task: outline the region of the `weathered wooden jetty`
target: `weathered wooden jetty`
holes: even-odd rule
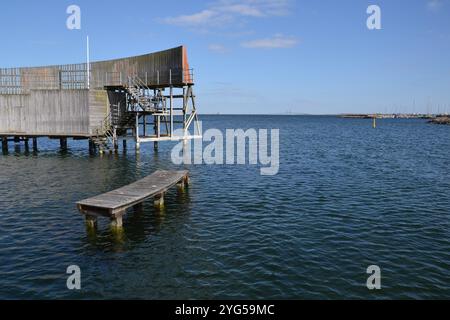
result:
[[[179,190],[183,190],[189,183],[189,171],[162,171],[160,170],[143,179],[131,184],[113,191],[109,192],[78,202],[77,206],[80,212],[85,215],[87,226],[96,228],[98,217],[106,217],[111,219],[113,227],[122,228],[122,219],[128,209],[133,207],[138,211],[141,207],[143,202],[148,199],[153,197],[155,206],[158,208],[164,207],[164,195],[173,186],[177,185]]]
[[[171,141],[201,138],[194,89],[194,74],[189,65],[186,47],[181,46],[176,48],[140,56],[98,62],[41,67],[0,69],[0,138],[3,150],[8,150],[8,142],[24,142],[28,147],[28,141],[33,139],[33,148],[37,149],[37,138],[44,137],[60,140],[61,149],[67,148],[67,139],[89,140],[90,151],[97,149],[101,152],[117,150],[120,139],[134,139],[138,151],[142,142],[153,142],[157,149],[159,141]],[[176,129],[182,129],[183,134],[175,134]]]

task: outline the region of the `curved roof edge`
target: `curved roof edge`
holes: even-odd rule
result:
[[[130,77],[138,77],[146,84],[150,86],[168,86],[172,85],[179,86],[193,83],[193,74],[188,61],[187,49],[184,45],[174,48],[147,54],[116,59],[90,62],[88,71],[87,63],[32,67],[8,68],[0,69],[0,83],[5,84],[8,88],[29,89],[72,89],[101,88],[106,87],[123,86]]]
[[[123,60],[146,57],[150,55],[159,54],[165,54],[169,53],[174,50],[184,50],[187,52],[186,46],[182,45],[180,46],[168,49],[152,52],[133,56],[129,56],[120,58],[106,59],[100,60],[90,61],[90,65],[91,64],[106,62],[113,62]],[[87,62],[77,62],[79,63],[57,64],[45,65],[25,66],[3,67],[0,64],[0,70],[23,69],[49,68],[52,68],[64,66],[68,66],[85,65]]]

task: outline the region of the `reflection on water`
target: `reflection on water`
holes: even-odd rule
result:
[[[162,143],[156,154],[152,144],[143,144],[140,153],[135,153],[132,142],[128,142],[128,151],[115,154],[89,155],[87,141],[69,141],[68,151],[59,151],[59,141],[39,139],[38,154],[19,145],[10,144],[8,153],[0,154],[0,298],[71,298],[75,299],[130,298],[156,299],[179,298],[207,299],[220,298],[449,298],[450,242],[450,186],[449,127],[429,125],[422,120],[380,120],[376,130],[372,129],[370,120],[347,120],[327,117],[204,116],[203,128],[280,128],[280,173],[273,177],[262,177],[258,167],[246,165],[234,166],[174,166],[169,159],[173,143]],[[96,233],[88,231],[75,205],[78,201],[131,183],[159,169],[190,169],[191,185],[183,194],[173,188],[166,196],[164,210],[154,209],[152,200],[145,202],[141,211],[128,210],[121,233],[111,230],[107,219],[100,219]],[[381,266],[383,290],[375,294],[366,289],[366,269],[371,263]],[[75,264],[82,269],[82,292],[71,292],[66,289],[66,267]]]
[[[159,207],[154,207],[151,199],[147,201],[140,207],[128,209],[125,217],[126,221],[126,228],[115,228],[110,226],[107,218],[98,218],[99,227],[95,229],[86,227],[86,240],[92,247],[102,251],[124,252],[145,241],[150,236],[157,236],[163,227],[168,214],[174,215],[170,219],[170,223],[176,222],[175,226],[182,228],[186,218],[190,213],[188,187],[182,192],[171,192],[166,201],[172,201],[173,203],[169,210],[166,205]]]

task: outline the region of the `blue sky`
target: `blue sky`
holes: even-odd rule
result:
[[[92,1],[79,0],[19,1],[2,3],[0,14],[1,41],[0,67],[77,63],[85,60],[85,37],[90,35],[92,60],[102,60],[151,52],[185,44],[188,48],[190,63],[194,69],[200,112],[205,113],[297,113],[326,114],[352,112],[403,112],[450,111],[450,0],[320,0],[299,1],[289,0],[249,0],[173,1],[129,0],[125,2],[100,0]],[[80,6],[82,15],[81,30],[67,30],[66,25],[66,8],[72,4]],[[372,4],[381,6],[382,30],[368,30],[366,8]]]

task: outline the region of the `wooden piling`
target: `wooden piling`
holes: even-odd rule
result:
[[[160,209],[164,207],[164,193],[162,193],[156,196],[155,197],[154,204],[155,208]]]
[[[67,140],[67,138],[60,138],[60,146],[61,150],[65,150],[63,151],[67,150],[68,145]]]
[[[8,138],[6,137],[2,137],[2,151],[4,152],[8,151]]]
[[[146,137],[147,135],[147,118],[145,114],[144,114],[142,118],[143,118],[143,136]]]
[[[36,152],[38,151],[38,147],[37,138],[33,138],[33,151]]]
[[[139,127],[139,116],[137,113],[136,117],[135,138],[135,149],[138,154],[140,151],[140,144]]]
[[[89,139],[89,153],[91,154],[95,153],[95,145],[92,139]]]
[[[29,152],[29,140],[28,138],[24,138],[25,152]]]
[[[186,188],[188,185],[188,179],[186,176],[184,179],[177,183],[177,188],[179,192],[184,192]]]
[[[92,229],[96,229],[98,224],[97,221],[97,217],[95,216],[90,215],[86,215],[85,219],[87,228]]]
[[[111,227],[114,228],[122,228],[123,226],[123,213],[111,218]]]

